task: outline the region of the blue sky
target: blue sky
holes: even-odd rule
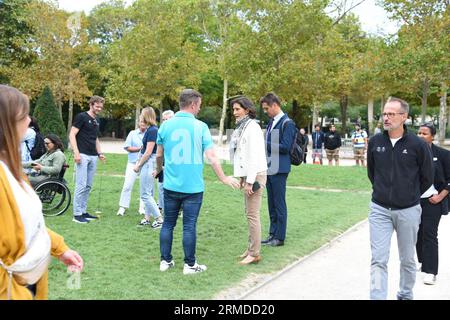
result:
[[[395,33],[398,29],[395,23],[389,20],[384,9],[375,5],[375,0],[367,0],[362,4],[354,9],[354,13],[358,15],[362,24],[363,29],[367,32],[381,34]],[[106,0],[58,0],[60,8],[70,11],[85,11],[87,14],[94,6]],[[127,3],[131,3],[133,0],[126,0]],[[358,0],[354,0],[355,4]]]

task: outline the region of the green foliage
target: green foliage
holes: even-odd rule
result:
[[[200,120],[208,124],[209,128],[218,128],[220,120],[221,111],[218,107],[210,106],[205,106],[201,108],[200,112],[197,117]]]
[[[27,23],[26,18],[28,12],[27,6],[32,0],[2,0],[0,3],[0,83],[5,83],[9,82],[9,76],[8,76],[11,65],[26,66],[33,62],[35,55],[29,48],[27,41],[32,34],[32,30]]]
[[[45,135],[52,133],[58,135],[66,146],[67,144],[67,135],[65,127],[54,101],[53,95],[50,88],[46,86],[43,91],[41,95],[37,100],[33,115],[36,118],[40,128],[41,133],[45,138]]]
[[[2,0],[0,4],[0,80],[17,87],[34,99],[41,93],[45,85],[49,85],[63,114],[69,114],[66,124],[71,125],[72,105],[85,105],[86,97],[94,93],[106,97],[104,114],[110,118],[123,119],[135,116],[135,109],[147,104],[176,110],[179,91],[186,87],[197,88],[203,95],[204,109],[201,116],[215,126],[216,116],[208,107],[223,106],[224,80],[228,82],[228,96],[243,94],[255,101],[270,90],[276,92],[286,105],[296,100],[297,105],[289,113],[299,126],[305,126],[312,121],[312,106],[316,109],[327,102],[338,103],[342,100],[342,108],[330,109],[324,105],[320,114],[341,119],[345,129],[345,121],[359,116],[365,121],[367,101],[395,95],[405,99],[412,105],[420,105],[424,81],[430,84],[428,105],[438,106],[438,88],[448,80],[448,28],[449,24],[448,0],[381,0],[377,2],[403,24],[397,34],[390,36],[365,35],[356,16],[350,12],[336,20],[327,13],[334,3],[327,0],[297,1],[263,0],[246,1],[226,0],[217,1],[201,0],[135,0],[129,7],[124,0],[109,0],[98,5],[88,14],[74,14],[58,9],[55,1],[25,0]],[[232,123],[232,115],[229,109],[226,113],[225,128]],[[380,108],[375,106],[375,119]],[[258,113],[261,120],[266,120],[262,113]],[[416,118],[420,111],[411,115]]]

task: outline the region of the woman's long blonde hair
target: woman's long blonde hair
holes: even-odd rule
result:
[[[153,108],[151,107],[146,107],[142,109],[141,114],[141,118],[145,123],[148,126],[156,125],[157,124],[156,119],[156,114]]]
[[[17,123],[29,115],[29,100],[27,96],[15,88],[5,85],[0,85],[0,159],[5,162],[15,179],[20,182],[22,179],[22,170],[20,150],[21,139],[17,127]]]

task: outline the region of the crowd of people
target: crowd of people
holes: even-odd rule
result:
[[[257,264],[262,260],[261,245],[273,247],[284,246],[286,239],[288,209],[286,201],[286,184],[292,165],[291,154],[298,132],[303,137],[304,163],[306,159],[308,138],[303,129],[299,131],[294,123],[282,109],[281,99],[275,93],[268,93],[259,100],[259,104],[270,119],[264,133],[257,121],[255,104],[246,96],[238,96],[229,101],[235,120],[235,126],[229,146],[233,167],[233,176],[226,176],[215,152],[212,138],[208,126],[197,118],[202,102],[202,94],[192,89],[184,89],[179,96],[179,112],[165,111],[158,126],[155,110],[145,106],[140,115],[138,128],[130,132],[123,147],[128,153],[124,182],[119,202],[118,216],[123,216],[130,207],[131,191],[136,180],[140,177],[139,212],[145,216],[138,224],[160,230],[160,271],[165,272],[175,266],[175,259],[172,254],[173,233],[180,215],[183,225],[182,241],[184,256],[183,275],[205,272],[208,266],[199,263],[196,254],[197,224],[202,205],[205,188],[203,173],[205,155],[220,182],[229,187],[242,190],[248,229],[248,241],[240,258],[239,265]],[[450,152],[432,143],[436,130],[430,123],[421,126],[417,135],[407,130],[404,124],[408,117],[409,105],[401,99],[391,98],[384,107],[382,116],[384,129],[368,139],[368,134],[357,125],[351,136],[356,164],[364,166],[367,152],[367,171],[373,190],[369,216],[371,252],[372,251],[370,299],[387,299],[387,264],[392,233],[396,230],[401,263],[399,299],[412,299],[417,267],[415,261],[416,253],[422,269],[426,274],[425,283],[434,284],[438,270],[438,251],[437,232],[441,215],[448,213],[448,195],[450,187]],[[46,151],[39,159],[31,159],[29,154],[36,136],[37,123],[30,124],[28,97],[14,88],[0,84],[0,225],[0,298],[25,299],[47,297],[47,269],[50,255],[57,257],[73,271],[80,272],[83,268],[83,260],[76,251],[69,249],[61,236],[45,228],[41,204],[32,187],[50,177],[59,175],[66,161],[63,142],[54,134],[47,134],[44,139]],[[75,164],[75,185],[73,207],[73,222],[86,224],[99,218],[87,211],[98,160],[106,161],[99,142],[97,117],[104,107],[105,99],[94,95],[89,101],[89,110],[76,115],[69,136]],[[339,165],[339,150],[343,141],[333,124],[325,135],[317,123],[311,137],[313,162],[322,163],[322,150],[325,149],[329,165]],[[267,193],[269,221],[267,236],[263,240],[260,213],[264,188]],[[17,266],[31,255],[43,257],[32,262],[35,275],[31,278]],[[155,200],[155,182],[158,186],[158,201]]]

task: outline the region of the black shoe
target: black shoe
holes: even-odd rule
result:
[[[275,239],[272,239],[269,243],[268,241],[267,245],[276,247],[277,246],[282,246],[284,245],[284,241],[280,240],[273,238]]]
[[[267,239],[261,241],[262,244],[268,244],[272,239],[273,241],[274,237],[273,235],[269,235]]]
[[[98,219],[98,217],[96,216],[91,215],[88,213],[84,213],[83,212],[82,217],[89,221]]]

